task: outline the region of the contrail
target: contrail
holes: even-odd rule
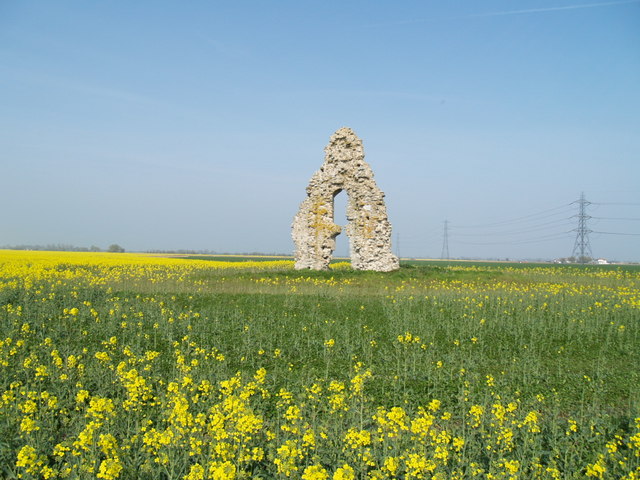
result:
[[[472,14],[450,17],[447,20],[452,20],[470,18],[480,18],[530,14],[551,12],[611,6],[640,3],[640,0],[619,0],[617,1],[603,2],[595,3],[579,4],[564,6],[539,8],[516,10],[512,10]],[[402,21],[368,25],[370,27],[378,27],[394,25],[406,25],[419,23],[432,22],[446,19],[430,18],[428,19],[418,19]]]
[[[605,2],[584,4],[580,4],[557,7],[552,7],[529,9],[515,10],[474,14],[468,15],[468,17],[482,17],[499,16],[514,15],[534,13],[540,13],[556,11],[580,9],[588,8],[609,6],[626,4],[639,3],[640,0],[623,0],[621,1]]]

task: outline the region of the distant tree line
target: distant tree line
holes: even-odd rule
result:
[[[97,246],[83,247],[67,244],[48,244],[46,245],[8,245],[0,246],[0,249],[15,250],[50,251],[89,252],[99,252],[104,251],[114,253],[120,253],[125,252],[124,248],[117,244],[111,244],[104,250]],[[220,252],[207,249],[157,249],[153,250],[148,250],[144,253],[163,254],[200,255],[225,255],[248,256],[272,256],[291,257],[292,253],[276,253],[254,252]]]
[[[20,250],[45,251],[57,251],[80,252],[99,252],[103,251],[100,247],[93,245],[90,247],[81,247],[65,244],[49,244],[47,245],[15,245],[11,246],[7,245],[0,247],[1,249]],[[121,253],[126,250],[118,244],[112,244],[107,248],[106,252],[112,252]]]
[[[159,249],[157,250],[148,250],[144,253],[161,254],[170,254],[193,255],[224,255],[247,256],[274,256],[291,257],[292,253],[276,253],[254,252],[222,252],[205,249],[203,250],[184,249],[172,250]]]
[[[182,249],[174,250],[170,250],[160,249],[158,250],[147,250],[146,253],[159,254],[185,254],[192,255],[196,254],[201,255],[215,255],[219,253],[207,249],[203,250]]]

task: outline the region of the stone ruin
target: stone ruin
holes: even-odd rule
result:
[[[399,260],[391,251],[391,226],[388,220],[383,193],[376,184],[372,170],[364,159],[365,155],[362,142],[350,128],[344,127],[334,133],[325,149],[325,159],[323,165],[313,175],[306,190],[308,196],[301,204],[292,224],[292,235],[295,246],[295,269],[327,270],[336,245],[335,239],[343,229],[334,223],[334,198],[343,190],[348,194],[346,232],[350,241],[350,254],[352,268],[357,270],[390,271],[399,269]]]

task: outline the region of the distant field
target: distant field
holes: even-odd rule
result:
[[[172,255],[170,257],[190,259],[194,260],[217,261],[240,262],[255,261],[262,261],[285,260],[293,261],[293,256],[261,255]]]
[[[411,261],[393,273],[353,272],[343,260],[328,272],[294,271],[291,257],[192,256],[169,258],[153,255],[0,251],[0,478],[205,479],[277,478],[312,479],[419,479],[640,478],[640,266],[568,266],[467,262]]]

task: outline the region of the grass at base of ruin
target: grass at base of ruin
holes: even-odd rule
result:
[[[355,272],[341,262],[329,272],[294,271],[292,261],[209,261],[116,254],[72,254],[0,251],[0,475],[4,478],[300,478],[307,479],[388,478],[634,478],[640,470],[640,268],[603,266],[570,267],[549,265],[440,263],[406,266],[393,273]]]

